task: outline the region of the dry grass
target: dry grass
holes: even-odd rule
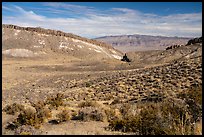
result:
[[[192,128],[193,128],[193,124],[191,123],[192,115],[190,115],[189,111],[186,104],[181,100],[169,98],[159,103],[147,103],[138,105],[135,109],[136,113],[132,110],[130,109],[134,108],[128,105],[124,106],[121,107],[121,112],[123,116],[124,117],[120,118],[114,119],[109,122],[109,127],[113,130],[127,132],[135,132],[135,134],[142,135],[188,135],[195,134]],[[139,110],[141,111],[136,111]]]
[[[202,117],[202,85],[198,86],[196,86],[192,87],[186,92],[178,94],[178,97],[184,100],[185,100],[186,104],[188,104],[188,108],[190,112],[190,113],[193,117],[192,122],[194,122],[195,123],[201,119],[198,118]]]

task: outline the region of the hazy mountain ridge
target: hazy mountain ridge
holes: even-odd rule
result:
[[[191,38],[179,37],[172,37],[158,36],[144,35],[140,35],[137,34],[133,35],[129,35],[111,36],[107,36],[96,38],[95,39],[105,43],[110,44],[115,48],[123,52],[136,51],[155,50],[163,50],[167,47],[175,44],[178,45],[182,45],[187,43]]]

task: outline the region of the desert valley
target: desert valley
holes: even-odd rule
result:
[[[158,40],[160,44],[156,50],[153,46],[157,44],[157,41],[151,42],[152,37],[147,36],[142,41],[138,41],[143,36],[134,36],[139,38],[134,42],[133,36],[124,36],[125,40],[120,37],[119,44],[114,45],[111,39],[89,39],[65,32],[37,27],[23,27],[14,25],[2,24],[2,134],[7,135],[52,135],[68,135],[72,134],[87,135],[124,135],[128,134],[143,135],[177,135],[202,134],[202,37],[196,38],[166,38],[162,41],[163,37],[157,38],[153,38]],[[140,43],[140,51],[135,47],[130,45],[126,49],[120,41],[128,41],[128,37],[132,43]],[[125,53],[130,62],[124,61],[120,61],[125,57]],[[146,43],[145,47],[141,46]]]

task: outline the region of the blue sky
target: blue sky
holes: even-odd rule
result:
[[[127,35],[136,34],[151,35],[170,36],[193,37],[198,37],[202,35],[202,2],[2,2],[2,24],[13,24],[21,26],[40,27],[61,30],[65,32],[72,33],[85,37],[92,38],[103,36],[116,35]]]

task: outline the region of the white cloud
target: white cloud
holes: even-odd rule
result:
[[[31,10],[26,10],[18,6],[14,6],[13,10],[17,14],[10,16],[3,16],[3,24],[13,24],[21,26],[27,26],[38,27],[38,26],[51,29],[56,29],[82,36],[91,38],[98,37],[106,35],[117,35],[134,34],[153,35],[172,36],[193,37],[197,37],[202,35],[202,13],[176,14],[166,16],[162,16],[154,14],[143,13],[139,11],[125,8],[113,8],[109,10],[103,11],[97,10],[91,7],[74,5],[61,3],[43,3],[49,8],[47,8],[50,12],[50,7],[53,7],[53,12],[63,14],[64,11],[64,15],[72,13],[80,14],[77,18],[69,17],[61,16],[63,17],[52,17],[38,14]],[[8,10],[11,8],[5,6],[1,8],[4,10]]]

